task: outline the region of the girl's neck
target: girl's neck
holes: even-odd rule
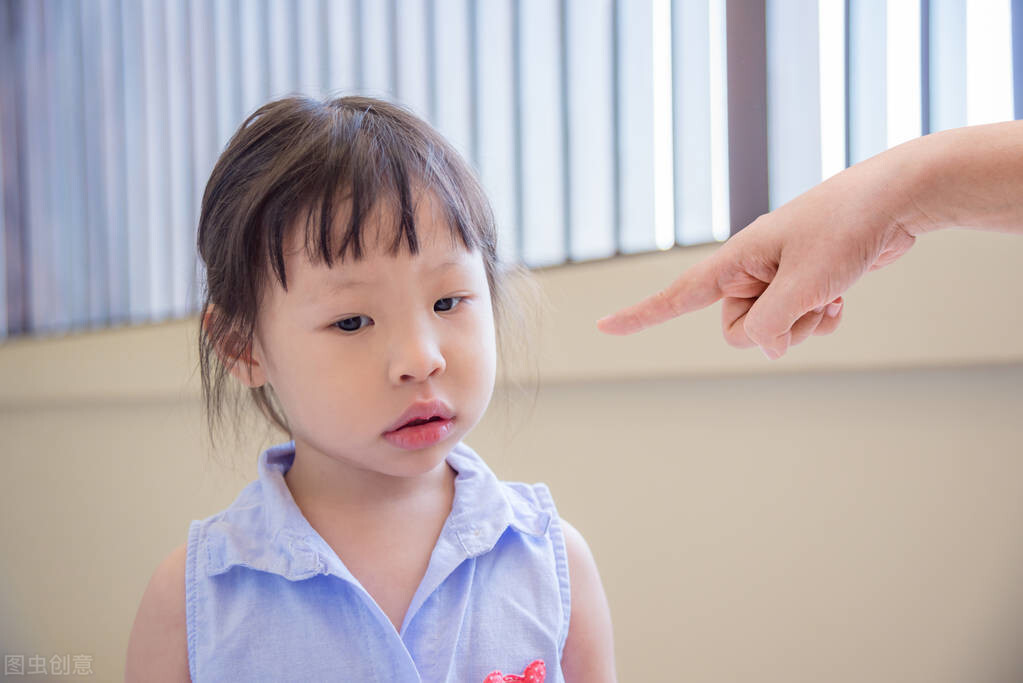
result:
[[[439,504],[449,509],[454,496],[454,483],[457,473],[444,460],[434,469],[415,477],[398,477],[356,467],[314,454],[301,455],[296,442],[296,455],[291,468],[284,475],[288,487],[297,505],[309,517],[312,511],[334,515],[343,514],[349,517],[363,515],[378,515],[387,511],[403,512],[409,505],[419,508],[425,504],[431,507]]]

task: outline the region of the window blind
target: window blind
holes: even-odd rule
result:
[[[757,215],[783,203],[847,165],[922,133],[1021,115],[1021,68],[1023,0],[251,0],[9,0],[0,5],[0,173],[0,336],[51,334],[194,315],[200,302],[202,274],[193,247],[201,193],[219,151],[246,115],[271,98],[299,92],[317,97],[359,92],[403,103],[437,127],[475,167],[496,211],[502,256],[537,268],[725,239]]]

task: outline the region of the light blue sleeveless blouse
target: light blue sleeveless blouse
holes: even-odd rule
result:
[[[460,442],[446,458],[457,474],[453,505],[399,632],[332,549],[310,525],[294,502],[283,476],[294,460],[294,441],[268,448],[258,459],[258,479],[247,486],[227,509],[190,525],[187,544],[186,587],[187,644],[191,678],[195,683],[233,681],[349,681],[391,683],[481,683],[492,671],[520,675],[535,659],[546,662],[546,683],[562,683],[561,656],[569,626],[570,600],[568,567],[561,524],[546,485],[501,482],[473,450]]]

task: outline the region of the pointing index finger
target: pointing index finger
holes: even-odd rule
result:
[[[598,329],[608,334],[625,335],[634,333],[681,315],[704,308],[719,300],[723,295],[717,281],[716,272],[710,258],[688,269],[666,288],[631,306],[616,312],[597,321]]]

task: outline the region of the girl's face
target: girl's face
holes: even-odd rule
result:
[[[303,231],[295,228],[285,250],[288,292],[274,279],[272,290],[263,298],[253,348],[253,387],[270,382],[291,425],[297,453],[313,453],[342,465],[399,477],[414,476],[434,470],[453,447],[481,418],[493,392],[496,368],[495,329],[490,295],[482,254],[468,251],[452,235],[435,202],[428,196],[418,206],[415,220],[420,252],[412,257],[404,245],[394,257],[385,251],[393,236],[390,220],[381,231],[378,215],[365,223],[362,260],[312,265],[301,245]],[[417,405],[451,418],[427,426],[394,430]]]

